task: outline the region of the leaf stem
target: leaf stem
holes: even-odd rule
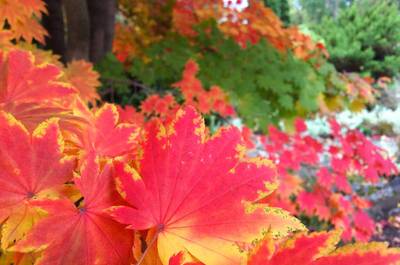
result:
[[[153,245],[158,237],[159,233],[163,230],[163,226],[159,226],[157,229],[157,230],[150,242],[147,246],[146,250],[144,251],[142,255],[138,261],[136,265],[141,265],[149,250]]]

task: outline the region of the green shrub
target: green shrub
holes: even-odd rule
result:
[[[182,36],[176,35],[171,35],[160,42],[149,47],[146,51],[146,56],[151,60],[146,63],[142,60],[137,59],[133,63],[131,74],[149,86],[168,87],[173,83],[180,80],[184,65],[189,58],[195,59],[200,67],[199,77],[205,86],[218,85],[227,91],[238,111],[248,125],[256,128],[265,129],[266,124],[278,122],[281,118],[291,118],[296,115],[308,113],[316,110],[318,106],[316,98],[325,88],[326,79],[335,70],[331,65],[325,64],[317,70],[312,66],[311,62],[300,61],[290,53],[283,54],[279,52],[265,41],[260,42],[243,49],[231,39],[226,38],[214,25],[210,29],[199,28],[197,37],[191,41]]]
[[[338,71],[359,72],[364,72],[369,73],[375,77],[396,75],[400,69],[400,16],[398,6],[396,2],[389,0],[361,0],[354,2],[348,9],[342,9],[337,19],[326,17],[321,24],[313,27],[316,32],[324,38],[327,47],[330,54],[330,60],[336,67]]]

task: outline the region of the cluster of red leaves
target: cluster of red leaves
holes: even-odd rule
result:
[[[341,77],[347,84],[346,91],[348,95],[352,98],[362,98],[369,103],[371,103],[375,100],[375,96],[374,95],[376,92],[374,88],[371,86],[373,85],[375,81],[373,78],[369,77],[362,77],[356,73],[344,73]]]
[[[21,38],[30,43],[34,39],[44,45],[44,38],[47,34],[46,30],[42,26],[39,21],[41,18],[43,13],[47,13],[46,7],[44,1],[38,0],[4,0],[0,2],[0,44],[6,44],[12,40],[20,40]]]
[[[319,233],[315,232],[310,234],[304,233],[299,233],[290,238],[286,238],[278,241],[268,235],[251,250],[248,258],[247,265],[290,265],[294,264],[309,265],[357,264],[362,265],[378,264],[393,265],[398,264],[400,253],[387,248],[386,243],[355,244],[337,248],[336,247],[340,237],[339,233],[335,232],[323,232]],[[186,262],[184,253],[180,253],[170,258],[169,265],[203,265],[199,262]]]
[[[228,101],[227,95],[223,92],[221,88],[217,86],[213,86],[208,90],[204,89],[202,84],[200,80],[196,76],[199,70],[199,68],[196,62],[190,59],[186,64],[183,72],[182,79],[176,83],[171,86],[178,88],[184,97],[185,103],[195,106],[200,112],[204,114],[208,114],[214,112],[224,117],[236,115],[233,107]]]
[[[133,57],[144,57],[143,52],[146,47],[164,37],[171,27],[171,19],[172,15],[171,8],[175,0],[161,0],[157,1],[139,0],[134,1],[128,0],[118,0],[118,5],[119,13],[123,19],[116,21],[115,28],[115,34],[113,44],[113,52],[120,61],[128,64]]]
[[[22,123],[6,112],[0,113],[0,154],[1,158],[0,221],[2,225],[2,248],[7,251],[29,253],[30,258],[38,258],[35,264],[57,264],[64,261],[70,264],[129,264],[141,248],[139,244],[133,245],[135,234],[132,230],[153,232],[153,244],[148,242],[148,251],[139,254],[138,260],[143,260],[144,264],[167,264],[170,257],[182,251],[187,251],[192,256],[206,264],[239,264],[246,257],[238,250],[251,245],[253,239],[261,236],[268,228],[276,235],[285,235],[292,230],[304,229],[300,222],[283,211],[255,202],[269,195],[275,187],[276,174],[273,165],[267,160],[245,158],[240,150],[240,132],[234,128],[223,128],[214,136],[208,136],[201,116],[191,107],[179,110],[174,120],[165,124],[155,119],[147,125],[142,142],[138,142],[137,128],[132,124],[118,124],[118,113],[113,105],[106,105],[94,114],[88,114],[87,120],[94,120],[87,126],[83,145],[77,145],[81,152],[67,156],[65,147],[68,136],[64,137],[58,125],[60,119],[51,119],[39,124],[31,134]],[[135,143],[141,154],[132,159],[127,153],[132,147]],[[85,110],[77,110],[81,116]],[[151,250],[155,251],[152,255],[146,254]]]
[[[93,99],[95,77],[86,79],[78,76],[75,70],[66,75],[60,67],[45,63],[38,65],[37,60],[31,53],[18,50],[12,50],[0,55],[0,184],[1,264],[83,264],[129,264],[133,262],[150,265],[186,262],[190,264],[243,264],[253,262],[255,254],[248,256],[256,240],[268,235],[277,240],[305,227],[301,223],[282,209],[272,207],[265,203],[277,187],[277,170],[270,160],[246,157],[241,132],[233,127],[223,127],[214,135],[208,135],[202,116],[192,107],[178,108],[172,118],[165,121],[159,116],[145,122],[132,107],[123,108],[110,104],[89,108],[86,104]],[[388,265],[393,260],[400,261],[398,251],[363,245],[367,249],[361,255],[353,250],[345,256],[352,260],[371,256]],[[157,107],[159,112],[165,110],[173,100],[167,99],[166,105]],[[340,264],[340,256],[333,258],[332,264]],[[86,73],[92,70],[83,64]],[[294,257],[288,256],[284,259],[288,262]],[[375,158],[376,163],[382,162]]]
[[[179,107],[178,103],[175,100],[174,96],[170,94],[166,94],[165,96],[161,96],[158,94],[153,94],[148,97],[143,101],[142,102],[140,107],[143,115],[148,117],[152,116],[156,116],[165,119],[172,117],[173,117]]]
[[[309,216],[318,216],[319,220],[328,221],[335,227],[343,230],[342,239],[347,240],[355,239],[367,242],[375,231],[375,223],[364,210],[371,206],[369,202],[358,196],[348,179],[356,179],[361,177],[363,182],[374,183],[378,181],[380,176],[387,176],[397,173],[397,168],[390,159],[385,158],[381,149],[376,146],[360,132],[356,130],[348,130],[347,132],[334,120],[330,120],[331,134],[326,138],[318,138],[310,136],[306,132],[307,127],[304,121],[298,119],[295,123],[296,131],[292,136],[273,127],[269,127],[269,136],[260,138],[269,157],[277,164],[279,175],[281,179],[281,184],[274,196],[269,198],[272,204],[286,209],[295,214],[304,213]],[[308,169],[308,175],[305,182],[300,176],[300,171],[304,168]],[[295,194],[297,198],[293,201],[289,198]]]
[[[352,111],[356,112],[363,110],[366,104],[374,103],[377,96],[379,92],[378,88],[386,83],[376,80],[370,77],[363,77],[356,73],[343,73],[338,75],[339,79],[344,85],[344,89],[341,94],[324,99],[324,101],[319,101],[320,109],[322,113],[329,113],[333,111],[338,111],[342,109],[344,105],[348,105],[347,107]]]
[[[277,49],[283,52],[290,50],[300,59],[307,60],[311,58],[325,58],[329,56],[323,43],[313,41],[310,36],[304,34],[296,27],[285,28],[283,24],[270,8],[267,8],[260,0],[251,0],[249,6],[243,10],[232,8],[232,3],[224,4],[222,0],[169,0],[152,2],[144,1],[137,1],[133,6],[130,0],[119,0],[119,5],[121,12],[125,17],[126,23],[116,23],[116,35],[113,45],[113,50],[119,60],[127,64],[132,56],[142,56],[143,49],[149,45],[161,39],[168,32],[172,29],[185,36],[192,37],[197,34],[193,26],[210,19],[216,20],[221,31],[233,38],[244,48],[249,42],[254,44],[264,38]],[[173,4],[172,14],[168,8]]]
[[[314,265],[352,264],[365,265],[374,263],[379,264],[394,265],[398,263],[399,253],[388,249],[386,243],[353,244],[336,249],[336,245],[339,241],[340,235],[336,232],[327,233],[326,232],[308,234],[306,233],[300,233],[291,238],[284,240],[277,244],[269,235],[253,250],[249,257],[248,265],[289,265],[293,264]],[[290,261],[286,257],[291,257]]]
[[[141,112],[137,111],[135,107],[128,105],[127,105],[124,107],[122,107],[118,105],[117,108],[119,114],[119,118],[121,122],[125,123],[129,123],[134,124],[143,125],[145,121],[145,119]]]
[[[137,49],[136,45],[135,47],[136,41],[134,31],[130,26],[124,25],[120,23],[116,23],[115,28],[115,37],[113,41],[113,52],[118,60],[123,63],[127,62],[130,57],[138,53]]]
[[[249,6],[243,10],[237,10],[229,5],[224,5],[223,1],[217,0],[177,0],[174,7],[173,14],[173,24],[175,29],[181,34],[187,36],[196,36],[193,26],[203,21],[211,19],[217,20],[220,30],[237,41],[241,46],[245,47],[248,42],[255,44],[265,37],[271,45],[283,52],[290,50],[300,59],[308,60],[312,57],[327,57],[328,53],[323,44],[314,42],[310,37],[300,32],[297,27],[285,28],[280,20],[270,8],[266,7],[262,1],[255,0],[249,1]]]
[[[199,70],[197,63],[190,59],[186,64],[181,78],[183,79],[171,85],[176,88],[183,97],[183,104],[194,106],[201,114],[217,114],[223,117],[235,116],[235,111],[233,107],[229,102],[226,94],[219,86],[212,86],[208,91],[204,88],[200,80],[196,76]],[[135,116],[136,121],[157,117],[164,120],[168,120],[173,118],[180,105],[173,95],[168,93],[163,96],[156,94],[152,94],[142,101],[140,107],[140,111],[136,111],[133,107],[130,107],[126,110],[120,109],[121,112],[128,112],[131,117]]]

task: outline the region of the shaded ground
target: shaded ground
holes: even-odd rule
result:
[[[395,247],[400,247],[400,209],[399,205],[400,199],[400,176],[397,176],[390,181],[386,184],[378,191],[371,196],[371,200],[375,203],[374,207],[370,211],[372,215],[376,220],[380,222],[378,226],[378,232],[372,239],[375,241],[385,241],[389,242],[390,246]]]

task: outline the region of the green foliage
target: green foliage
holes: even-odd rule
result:
[[[180,80],[184,65],[189,58],[195,59],[200,67],[199,77],[205,86],[218,85],[227,91],[241,116],[249,126],[264,129],[271,122],[276,123],[283,118],[290,118],[296,115],[303,114],[316,110],[318,107],[316,99],[319,93],[324,92],[325,78],[331,73],[332,68],[324,66],[317,71],[310,63],[295,58],[291,53],[282,54],[264,40],[254,45],[250,45],[245,49],[241,48],[234,40],[226,38],[214,25],[206,31],[203,27],[198,29],[198,36],[191,42],[179,35],[172,35],[147,49],[146,54],[150,61],[146,63],[139,59],[134,61],[131,74],[149,86],[159,86],[168,87],[173,83]]]
[[[101,80],[103,85],[102,90],[103,92],[107,87],[111,87],[119,94],[123,95],[129,93],[129,80],[126,75],[123,64],[111,53],[109,53],[97,64],[95,66],[95,70],[99,72],[101,76]]]
[[[313,24],[320,23],[324,17],[336,17],[340,10],[344,9],[351,5],[354,0],[291,0],[291,20],[296,24]]]
[[[265,0],[263,1],[265,5],[273,10],[275,14],[277,14],[283,22],[287,25],[290,23],[289,9],[289,5],[288,0]]]
[[[139,83],[132,79],[122,63],[111,53],[109,53],[98,63],[95,66],[95,70],[99,72],[101,76],[101,81],[102,85],[100,88],[100,93],[102,96],[102,98],[110,102],[118,103],[124,105],[129,104],[134,105],[138,105],[141,100],[145,97],[143,94],[143,90]]]
[[[388,76],[392,76],[398,73],[400,69],[400,16],[397,4],[393,1],[387,0],[361,0],[355,2],[352,6],[342,11],[336,20],[332,18],[325,18],[321,24],[314,27],[314,30],[325,39],[326,45],[330,54],[330,60],[336,67],[339,71],[360,72],[366,72],[376,77],[384,75]]]

